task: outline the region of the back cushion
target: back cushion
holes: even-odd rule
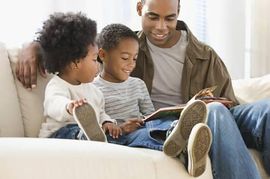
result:
[[[21,117],[21,113],[18,100],[17,93],[14,82],[14,80],[10,66],[9,60],[8,58],[8,54],[3,44],[0,43],[0,85],[1,83],[0,92],[0,136],[3,137],[23,137],[24,135],[23,122]]]
[[[255,78],[247,79],[233,80],[233,88],[236,96],[240,103],[250,103],[258,100],[265,99],[270,99],[270,75],[266,75],[264,76]]]
[[[38,76],[37,81],[37,86],[34,90],[29,91],[23,87],[21,83],[16,79],[15,82],[17,88],[19,100],[21,108],[22,117],[24,125],[25,132],[25,136],[28,137],[36,137],[38,136],[41,124],[44,120],[43,113],[43,108],[44,92],[46,85],[50,78],[50,75],[46,78],[42,78],[41,76]],[[15,68],[18,57],[19,49],[9,49],[8,52],[14,76],[15,76]]]

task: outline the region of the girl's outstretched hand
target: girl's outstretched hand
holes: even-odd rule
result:
[[[70,103],[66,106],[66,109],[69,114],[73,115],[73,108],[80,106],[81,106],[86,103],[87,103],[86,99],[84,98],[82,99],[70,101],[72,102]]]

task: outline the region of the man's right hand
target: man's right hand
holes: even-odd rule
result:
[[[39,70],[40,75],[45,78],[46,77],[46,73],[43,65],[38,58],[38,53],[40,46],[37,42],[30,42],[32,43],[25,44],[22,48],[22,49],[19,53],[18,61],[16,65],[16,74],[17,78],[22,84],[25,88],[30,89],[35,88],[37,84],[37,70]]]

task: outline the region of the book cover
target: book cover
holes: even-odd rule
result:
[[[161,108],[156,111],[153,113],[149,115],[144,118],[144,121],[148,121],[161,118],[169,116],[177,116],[175,117],[179,118],[180,114],[186,105],[187,104],[183,104],[181,105],[174,106],[170,107],[167,107]]]

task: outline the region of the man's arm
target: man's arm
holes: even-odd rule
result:
[[[23,46],[19,54],[18,61],[16,65],[16,75],[18,80],[22,83],[25,88],[30,89],[35,88],[37,84],[37,70],[39,70],[39,72],[42,77],[46,77],[46,73],[44,68],[43,63],[40,63],[41,59],[41,55],[39,55],[40,50],[40,46],[38,42],[32,42],[24,45]]]

